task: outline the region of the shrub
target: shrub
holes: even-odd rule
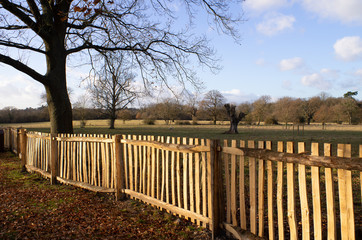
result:
[[[179,125],[190,125],[192,124],[188,121],[176,121],[176,124]]]
[[[149,118],[145,119],[143,121],[144,124],[149,125],[154,125],[155,123],[155,119]]]
[[[83,119],[81,120],[80,121],[80,128],[85,128],[85,127],[87,123],[87,121]]]
[[[278,121],[273,117],[268,117],[270,118],[266,118],[265,121],[265,125],[278,125]]]

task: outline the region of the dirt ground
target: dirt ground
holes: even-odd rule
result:
[[[20,160],[10,153],[0,153],[0,239],[211,239],[211,232],[198,227],[183,219],[178,218],[170,214],[134,200],[115,201],[113,195],[98,194],[64,185],[50,185],[49,181],[35,174],[25,173],[20,173]]]

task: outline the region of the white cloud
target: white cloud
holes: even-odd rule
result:
[[[348,36],[350,37],[345,37],[336,41],[334,45],[334,49],[337,56],[343,60],[348,61],[357,60],[362,59],[362,39],[358,36]]]
[[[259,12],[267,11],[268,10],[272,9],[276,9],[284,6],[288,4],[288,0],[246,0],[244,4],[245,8],[250,11]]]
[[[335,19],[339,20],[343,22],[349,22],[362,23],[362,16],[361,12],[362,6],[362,1],[360,0],[306,0],[302,0],[303,6],[308,10],[315,13],[323,18]]]
[[[35,81],[28,78],[21,74],[11,75],[4,76],[0,76],[0,84],[1,108],[8,106],[13,106],[17,108],[36,107],[40,107],[40,96],[43,91],[43,86]]]
[[[288,59],[284,59],[280,61],[279,66],[280,70],[282,71],[286,71],[296,69],[302,67],[304,65],[303,60],[303,59],[299,57],[295,57],[295,58]]]
[[[234,103],[240,103],[250,101],[257,99],[257,96],[254,94],[247,94],[243,93],[238,89],[230,89],[232,90],[225,91],[221,91],[221,92],[227,100],[227,102]]]
[[[335,79],[339,78],[339,72],[337,70],[324,68],[325,69],[321,69],[320,73],[324,75],[326,78],[331,79]]]
[[[258,31],[263,34],[268,36],[272,36],[277,34],[287,29],[293,29],[293,24],[295,20],[294,16],[289,16],[281,14],[271,14],[273,15],[268,15],[264,20],[264,21],[260,23],[256,26],[257,30]]]
[[[328,90],[332,88],[332,81],[336,80],[335,75],[330,73],[334,72],[336,71],[327,69],[323,69],[319,72],[321,73],[315,73],[308,75],[302,77],[301,82],[304,86],[306,86],[319,89],[320,90]]]

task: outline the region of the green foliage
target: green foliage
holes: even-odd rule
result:
[[[346,98],[353,98],[353,97],[358,95],[358,91],[353,91],[355,92],[349,91],[343,95],[345,99]]]

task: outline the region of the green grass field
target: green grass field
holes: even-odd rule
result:
[[[182,137],[216,139],[231,139],[244,140],[267,141],[272,141],[274,146],[277,141],[284,141],[305,142],[307,151],[309,151],[311,142],[328,143],[336,144],[341,143],[352,144],[352,150],[353,156],[358,156],[358,145],[362,144],[362,125],[341,125],[333,124],[327,125],[325,131],[320,124],[313,124],[309,126],[305,125],[303,130],[301,126],[299,130],[291,125],[285,130],[285,125],[269,126],[239,125],[239,134],[223,134],[229,129],[228,122],[220,122],[216,125],[211,125],[210,122],[199,122],[199,125],[176,125],[178,124],[165,125],[163,121],[156,121],[156,125],[146,125],[140,120],[131,120],[124,123],[121,119],[116,121],[116,129],[108,129],[108,120],[88,120],[85,128],[80,128],[79,121],[74,121],[74,132],[86,134],[121,134],[144,135]],[[50,123],[45,123],[31,123],[4,125],[0,125],[0,127],[5,127],[9,126],[16,127],[23,127],[31,131],[49,132]],[[337,147],[334,147],[334,153]]]

